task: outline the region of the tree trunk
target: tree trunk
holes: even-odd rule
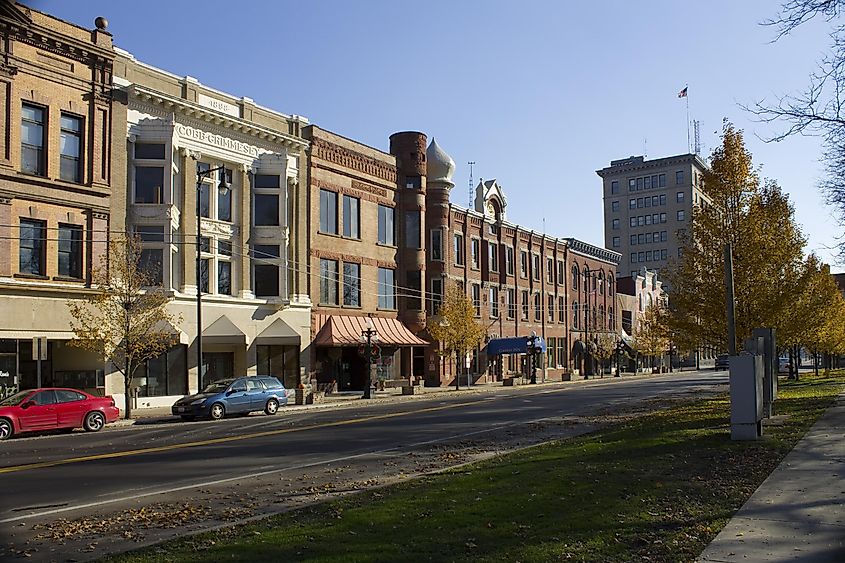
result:
[[[131,419],[131,390],[132,374],[134,370],[132,370],[131,362],[127,362],[125,367],[124,378],[125,404],[124,415],[124,419]]]
[[[818,377],[819,373],[818,372],[818,353],[816,348],[813,349],[814,372],[815,377]]]

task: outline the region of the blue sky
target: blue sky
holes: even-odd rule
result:
[[[777,14],[780,2],[758,0],[693,2],[432,0],[414,3],[393,0],[201,1],[32,0],[27,4],[88,28],[96,16],[106,16],[117,45],[150,64],[287,113],[303,115],[323,127],[386,151],[391,132],[416,129],[435,137],[457,163],[452,202],[467,205],[470,161],[475,161],[474,177],[497,178],[508,196],[508,219],[535,229],[563,237],[571,236],[603,245],[601,182],[595,172],[614,159],[643,154],[654,158],[687,152],[686,106],[676,93],[688,83],[691,118],[701,121],[702,154],[706,157],[717,143],[723,117],[729,119],[746,132],[746,142],[764,176],[777,180],[794,202],[798,221],[809,240],[808,248],[833,263],[831,250],[841,232],[818,192],[820,144],[817,137],[795,137],[776,144],[760,140],[778,129],[757,122],[736,105],[801,90],[829,44],[825,22],[812,22],[772,45],[773,30],[758,23]]]

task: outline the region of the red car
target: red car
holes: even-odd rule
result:
[[[100,430],[107,424],[119,419],[119,410],[110,396],[98,397],[78,390],[66,388],[41,388],[32,390],[21,391],[0,401],[0,441],[19,433],[64,429],[82,428],[93,433]]]

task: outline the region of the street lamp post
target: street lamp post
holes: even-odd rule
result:
[[[538,346],[536,331],[532,331],[531,335],[528,338],[527,344],[528,356],[528,362],[530,378],[530,384],[536,384],[536,361]]]
[[[366,317],[365,328],[362,332],[360,339],[361,343],[365,345],[365,357],[367,365],[367,376],[366,376],[364,393],[362,399],[372,399],[372,363],[374,356],[374,349],[377,350],[375,344],[378,340],[378,334],[370,317]]]
[[[199,161],[200,155],[194,152],[192,159],[197,160],[196,209],[196,285],[197,325],[197,337],[198,387],[200,391],[204,387],[202,332],[202,271],[201,248],[201,197],[204,179],[210,177],[214,173],[219,173],[220,179],[218,185],[218,191],[221,195],[225,195],[231,187],[226,178],[225,165],[207,169],[203,169]]]
[[[620,369],[621,367],[621,356],[623,348],[623,342],[621,338],[617,341],[616,350],[616,370],[615,377],[621,377]]]

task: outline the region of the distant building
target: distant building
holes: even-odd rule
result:
[[[622,302],[622,317],[621,326],[627,336],[635,335],[639,327],[639,321],[647,309],[652,306],[667,307],[667,294],[663,289],[663,282],[659,278],[658,273],[644,267],[631,275],[619,277],[617,281],[617,286]]]
[[[606,247],[620,253],[619,275],[635,275],[644,267],[658,272],[667,266],[670,260],[678,258],[681,252],[678,233],[690,227],[693,207],[708,200],[703,191],[703,174],[708,165],[696,154],[685,154],[647,161],[642,155],[611,161],[610,166],[597,171],[603,182],[603,198]]]

